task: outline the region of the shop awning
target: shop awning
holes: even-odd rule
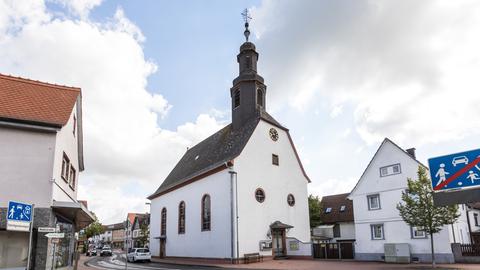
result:
[[[78,202],[54,201],[52,207],[53,211],[70,220],[75,224],[76,230],[79,230],[85,228],[95,220],[93,215],[82,203]]]
[[[270,225],[270,228],[273,229],[289,229],[293,228],[293,226],[286,224],[283,223],[279,221],[276,221]]]

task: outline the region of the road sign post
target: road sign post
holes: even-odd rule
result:
[[[34,212],[35,204],[32,204],[32,212],[31,214],[32,218],[30,224],[29,242],[28,252],[27,259],[27,270],[30,270],[31,262],[32,243],[33,232],[34,224]]]
[[[478,188],[480,188],[480,149],[468,151],[428,159],[433,189],[434,191],[434,201],[436,205],[447,205],[472,202],[472,194],[478,194]]]

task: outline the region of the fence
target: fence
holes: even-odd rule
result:
[[[462,256],[480,256],[480,244],[462,244],[460,245]]]

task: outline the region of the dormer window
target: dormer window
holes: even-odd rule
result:
[[[238,108],[236,107],[240,106],[240,92],[238,89],[236,92],[235,90],[234,97],[234,108]]]
[[[326,207],[325,213],[328,213],[326,214],[331,213],[332,209],[333,208],[329,207],[327,209]]]
[[[343,204],[340,208],[340,212],[344,212],[346,208],[345,204],[344,206]]]
[[[257,104],[258,106],[262,106],[263,108],[264,104],[263,106],[264,102],[264,97],[263,92],[259,87],[257,90]]]

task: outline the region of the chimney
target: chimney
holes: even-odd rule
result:
[[[410,149],[406,149],[406,152],[415,159],[416,159],[416,154],[415,152],[416,148],[408,148]]]

